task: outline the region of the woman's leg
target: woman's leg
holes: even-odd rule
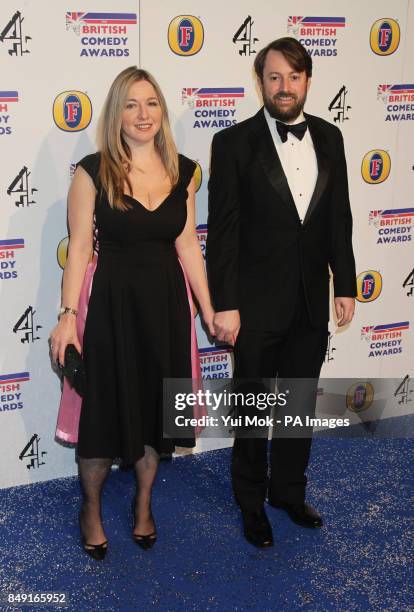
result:
[[[135,503],[135,521],[134,534],[139,535],[149,535],[155,531],[155,526],[152,515],[151,508],[151,501],[152,487],[156,476],[159,460],[159,456],[155,449],[149,446],[145,446],[145,455],[135,463],[135,469],[137,488]]]
[[[106,539],[102,524],[101,515],[101,495],[102,487],[107,476],[112,463],[112,459],[106,458],[85,458],[79,457],[79,474],[83,497],[83,502],[80,515],[81,530],[87,544],[102,544]]]

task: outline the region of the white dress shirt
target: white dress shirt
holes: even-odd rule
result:
[[[318,172],[317,160],[313,142],[308,128],[302,140],[300,140],[290,132],[288,132],[286,143],[282,143],[276,127],[276,120],[269,113],[265,107],[264,110],[265,117],[278,155],[297,209],[300,220],[303,221],[313,193],[315,188]],[[302,112],[292,124],[299,123],[306,120]]]

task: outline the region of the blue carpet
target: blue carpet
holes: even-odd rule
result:
[[[134,489],[132,472],[113,471],[106,484],[103,502],[104,523],[110,546],[106,559],[100,564],[88,558],[80,548],[77,523],[80,492],[77,479],[70,478],[0,491],[0,540],[1,544],[0,591],[63,591],[69,594],[70,604],[66,609],[79,611],[144,610],[180,611],[323,610],[365,611],[370,610],[414,610],[413,581],[413,535],[409,527],[413,507],[412,474],[412,439],[333,439],[315,438],[309,474],[308,499],[324,515],[325,527],[316,531],[303,529],[291,523],[283,511],[269,508],[268,514],[273,526],[276,544],[273,549],[257,550],[242,538],[239,516],[232,498],[228,469],[230,453],[228,449],[162,462],[154,494],[153,507],[158,529],[158,541],[152,551],[143,551],[130,539],[131,521],[129,508]],[[39,606],[37,610],[53,609]],[[2,610],[12,609],[3,604]]]

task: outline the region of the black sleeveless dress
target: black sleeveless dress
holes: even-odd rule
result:
[[[78,456],[89,458],[121,458],[130,464],[144,455],[144,445],[152,446],[159,452],[173,452],[174,441],[163,437],[163,378],[191,378],[191,315],[183,273],[176,252],[174,242],[185,226],[187,215],[186,203],[188,186],[195,169],[195,163],[184,156],[179,155],[179,182],[155,211],[150,211],[132,197],[124,196],[130,208],[126,213],[110,207],[106,194],[101,192],[98,175],[100,156],[96,153],[85,157],[79,163],[93,179],[97,192],[95,207],[96,228],[99,246],[98,261],[89,302],[84,335],[83,353],[87,377],[87,388],[83,400],[79,425]],[[181,445],[194,446],[194,440],[180,441]]]

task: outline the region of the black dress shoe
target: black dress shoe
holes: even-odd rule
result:
[[[261,510],[252,512],[250,511],[246,511],[242,509],[242,518],[244,531],[244,535],[251,544],[260,548],[264,548],[273,546],[273,536],[271,526],[264,509],[262,508]]]
[[[285,510],[293,522],[303,527],[318,528],[323,526],[323,522],[321,517],[313,507],[305,503],[299,504],[292,504],[285,502],[273,501],[269,498],[268,502],[271,506]]]
[[[92,558],[97,561],[100,561],[104,559],[106,555],[108,546],[108,541],[105,540],[102,544],[92,544],[88,543],[84,535],[82,530],[81,519],[81,512],[79,515],[79,525],[81,537],[81,543],[84,551]]]
[[[147,535],[142,535],[133,533],[132,536],[133,539],[142,549],[147,550],[151,549],[154,545],[157,539],[157,533],[155,529],[153,532]],[[131,507],[133,519],[133,527],[135,527],[135,499],[133,499]],[[155,522],[154,525],[155,528]],[[151,515],[152,517],[152,512]]]

